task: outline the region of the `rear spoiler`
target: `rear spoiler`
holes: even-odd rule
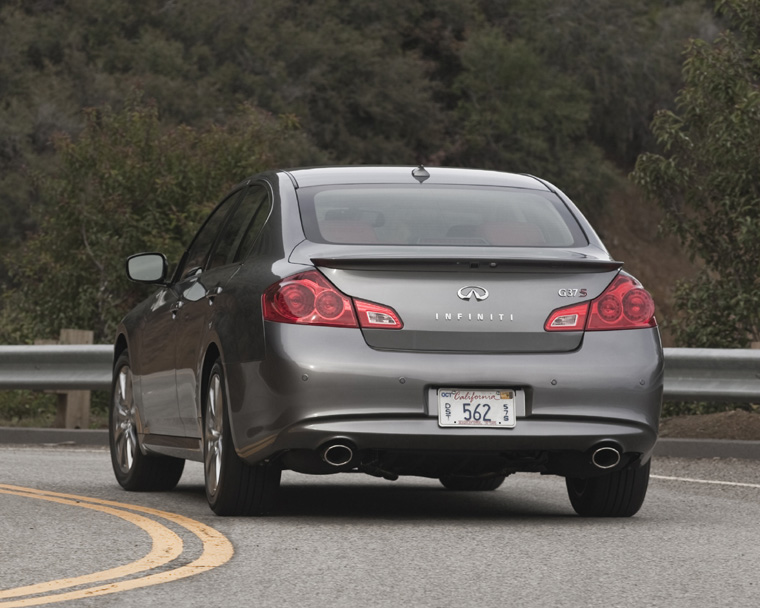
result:
[[[312,257],[311,261],[315,266],[343,270],[360,270],[435,271],[481,271],[523,273],[563,273],[567,274],[586,273],[599,273],[617,271],[623,266],[623,262],[590,258],[553,258],[549,257],[533,258],[484,258],[410,257],[344,257]]]

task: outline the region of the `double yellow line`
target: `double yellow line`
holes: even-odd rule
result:
[[[74,495],[0,484],[0,493],[90,509],[121,518],[144,530],[152,538],[152,548],[147,555],[129,564],[81,576],[54,580],[0,591],[0,608],[27,607],[110,594],[164,583],[199,574],[226,563],[233,555],[233,546],[226,537],[214,529],[199,522],[177,514],[134,505]],[[203,545],[203,551],[197,559],[186,565],[151,574],[149,572],[170,563],[183,553],[183,541],[175,532],[152,518],[161,518],[184,528],[199,538]],[[142,576],[134,577],[140,573],[147,573]],[[138,513],[143,513],[153,517],[147,517]]]

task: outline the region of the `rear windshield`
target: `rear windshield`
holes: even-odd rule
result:
[[[587,245],[586,238],[569,210],[557,196],[549,192],[503,187],[404,185],[352,185],[303,188],[297,190],[305,234],[311,242],[343,244],[481,246],[513,247],[566,247]]]

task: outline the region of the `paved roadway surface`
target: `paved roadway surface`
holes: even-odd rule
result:
[[[210,606],[361,607],[571,606],[642,607],[760,606],[760,461],[656,459],[647,503],[635,518],[620,520],[580,519],[572,513],[561,478],[522,474],[511,476],[499,491],[485,493],[449,493],[432,480],[412,479],[390,482],[357,475],[315,477],[284,475],[280,513],[264,518],[217,518],[208,509],[203,491],[201,466],[190,462],[176,492],[141,495],[122,491],[113,480],[108,453],[104,449],[0,446],[0,608],[35,605],[100,607],[105,606],[206,607]],[[703,484],[683,479],[723,482]]]

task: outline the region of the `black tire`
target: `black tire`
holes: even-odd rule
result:
[[[204,471],[206,494],[209,505],[216,514],[222,516],[249,515],[262,515],[271,511],[274,507],[281,479],[281,469],[274,464],[264,463],[251,467],[238,457],[234,448],[228,416],[227,401],[223,369],[220,362],[216,361],[210,372],[204,397]]]
[[[578,515],[586,517],[629,517],[638,512],[642,505],[646,495],[650,473],[651,460],[644,465],[631,467],[602,476],[587,479],[575,478],[565,478],[569,498],[574,509]]]
[[[174,488],[181,477],[185,463],[184,459],[162,456],[143,454],[140,448],[138,430],[138,414],[134,399],[130,364],[128,352],[124,351],[117,360],[114,368],[109,415],[109,440],[111,460],[116,479],[123,488],[130,491],[167,491]]]
[[[496,489],[502,485],[506,477],[502,475],[481,478],[477,477],[463,477],[449,476],[440,478],[440,482],[446,489],[456,491],[491,491]]]

